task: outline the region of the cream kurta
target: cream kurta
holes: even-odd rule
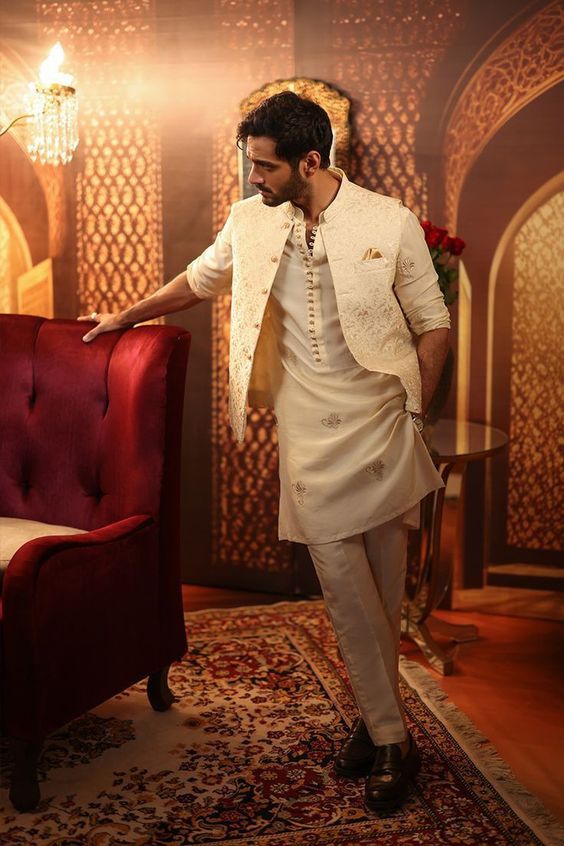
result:
[[[403,514],[408,525],[417,527],[419,516],[418,502],[428,493],[443,485],[409,413],[405,411],[406,393],[398,376],[366,370],[357,363],[348,348],[341,329],[335,293],[323,240],[324,217],[322,213],[312,252],[307,249],[303,213],[297,208],[272,289],[270,313],[280,353],[280,368],[272,380],[275,410],[278,422],[281,490],[279,518],[279,538],[305,543],[324,543],[358,534]],[[405,225],[400,254],[404,269],[428,264],[428,252],[414,217]],[[441,308],[436,319],[444,319]]]

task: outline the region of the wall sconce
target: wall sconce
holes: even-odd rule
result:
[[[64,59],[64,51],[58,41],[41,66],[39,73],[40,82],[29,84],[31,95],[31,113],[18,116],[6,127],[0,131],[0,136],[4,134],[17,122],[24,119],[31,119],[31,135],[28,144],[28,151],[33,161],[39,158],[41,163],[55,165],[69,163],[78,144],[78,114],[76,90],[73,86],[74,79],[71,75],[59,72]]]

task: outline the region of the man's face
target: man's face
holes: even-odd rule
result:
[[[299,168],[293,169],[290,163],[277,157],[275,151],[276,143],[274,139],[264,136],[257,137],[249,136],[246,143],[246,154],[252,164],[248,179],[249,183],[259,190],[264,204],[270,206],[277,206],[285,202],[297,200],[304,197],[308,191],[308,181],[300,175]]]

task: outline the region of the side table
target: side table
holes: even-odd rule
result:
[[[410,544],[406,590],[402,611],[402,634],[417,644],[433,668],[444,675],[452,675],[458,643],[474,640],[479,635],[475,625],[459,625],[444,622],[432,616],[432,612],[437,608],[449,588],[452,577],[452,567],[449,562],[441,561],[440,551],[441,539],[441,528],[446,484],[454,465],[461,466],[463,474],[468,463],[484,460],[503,450],[509,441],[507,435],[500,430],[486,425],[464,421],[450,420],[441,420],[430,430],[424,430],[424,437],[431,456],[445,483],[445,487],[428,495],[421,503],[421,525],[415,546]],[[450,638],[456,644],[447,650],[434,639],[432,631]]]

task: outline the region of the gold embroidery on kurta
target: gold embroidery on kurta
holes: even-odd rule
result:
[[[406,277],[411,278],[413,270],[415,266],[415,262],[411,259],[407,258],[402,258],[400,264],[400,270],[402,274]]]
[[[336,429],[342,423],[342,419],[337,412],[333,412],[327,417],[322,419],[321,422],[325,427],[330,428]]]
[[[385,467],[384,462],[379,459],[366,466],[364,470],[378,480],[382,480],[384,468]]]
[[[307,488],[303,482],[299,481],[292,484],[292,488],[296,496],[297,501],[299,505],[304,505],[304,497],[307,492]]]

